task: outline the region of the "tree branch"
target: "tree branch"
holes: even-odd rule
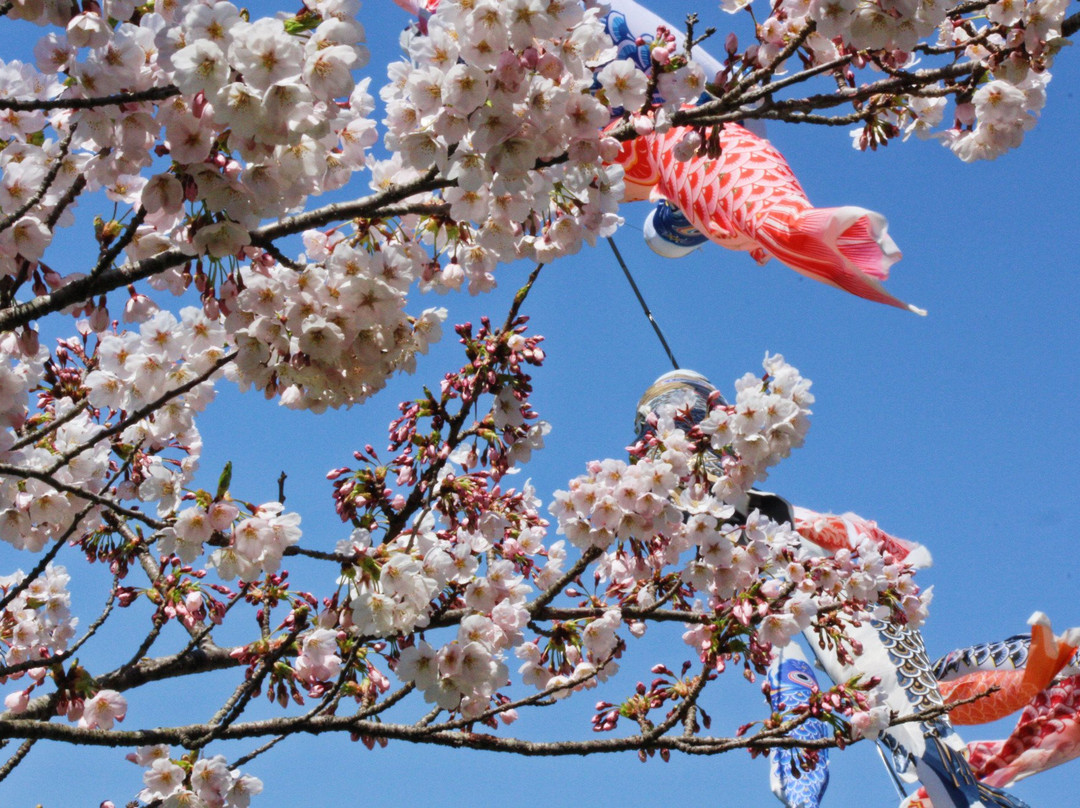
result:
[[[139,511],[126,507],[107,497],[61,482],[49,474],[32,469],[23,468],[9,464],[0,464],[0,475],[5,475],[21,479],[36,479],[46,483],[57,490],[94,503],[117,513],[144,523],[156,530],[164,528],[167,523],[149,516]]]
[[[29,111],[44,111],[60,109],[88,109],[107,106],[116,106],[141,102],[163,100],[180,94],[180,90],[172,85],[133,92],[124,92],[106,96],[82,98],[63,98],[46,100],[38,99],[0,99],[0,110]]]

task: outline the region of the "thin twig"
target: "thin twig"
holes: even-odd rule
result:
[[[90,638],[94,636],[110,615],[115,604],[117,585],[119,580],[118,576],[114,576],[110,593],[102,612],[89,627],[82,637],[69,648],[63,652],[54,656],[42,659],[29,660],[9,666],[0,666],[0,677],[5,677],[16,673],[34,668],[46,668],[63,662],[72,657]]]
[[[245,765],[272,748],[289,736],[283,733],[272,739],[268,742],[258,747],[247,754],[238,758],[227,767],[231,770]]]
[[[645,735],[646,742],[650,743],[660,738],[676,725],[684,721],[690,708],[694,706],[697,700],[708,681],[709,664],[705,663],[702,668],[690,691],[684,698],[678,708],[672,711],[670,715],[662,722]]]
[[[19,438],[12,446],[10,451],[15,451],[38,442],[61,426],[72,420],[89,407],[88,399],[84,399],[68,410],[62,415],[52,419],[38,429]]]
[[[265,679],[272,671],[274,666],[293,645],[296,638],[303,630],[304,626],[300,624],[293,627],[285,638],[279,640],[277,647],[261,659],[255,671],[241,683],[212,717],[209,730],[196,739],[188,741],[185,745],[189,748],[201,748],[223,732],[240,717],[248,704]]]
[[[534,616],[543,611],[565,587],[579,577],[590,564],[602,555],[602,550],[597,547],[589,547],[582,555],[574,565],[526,607],[530,614]]]
[[[729,104],[741,105],[748,102],[742,98],[744,91],[764,78],[772,76],[782,63],[799,49],[816,29],[816,21],[810,20],[795,36],[791,38],[779,52],[772,59],[769,64],[744,76],[735,86],[725,93],[722,100]]]
[[[169,390],[139,409],[129,414],[112,426],[97,432],[83,443],[57,456],[53,461],[46,473],[52,474],[101,441],[121,433],[129,427],[157,412],[169,401],[190,391],[207,380],[236,357],[239,351],[233,351],[220,358],[204,371],[183,384]]]
[[[5,231],[14,224],[41,201],[57,177],[63,165],[63,161],[67,156],[76,127],[74,124],[60,144],[60,152],[58,156],[52,159],[52,164],[34,194],[21,206],[14,211],[0,219],[0,232]]]
[[[0,769],[0,782],[2,782],[19,764],[27,755],[32,747],[36,743],[36,739],[26,739],[19,747],[16,751],[4,764]]]
[[[103,252],[98,261],[89,274],[91,278],[99,277],[107,269],[112,266],[118,256],[131,242],[137,233],[138,228],[143,224],[147,214],[146,208],[140,206],[122,234]]]
[[[86,186],[88,181],[87,180],[85,174],[79,174],[57,202],[44,223],[48,229],[52,230],[56,225],[66,209],[71,205]]]

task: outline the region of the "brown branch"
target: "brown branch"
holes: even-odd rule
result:
[[[215,713],[210,722],[210,729],[204,734],[186,744],[187,748],[201,748],[219,736],[242,715],[251,699],[278,662],[293,646],[294,641],[304,628],[302,621],[297,621],[286,637],[279,640],[277,645],[272,651],[261,658],[254,672],[243,681]]]
[[[322,551],[304,548],[298,545],[291,545],[283,551],[283,556],[299,556],[345,564],[356,562],[356,555]]]
[[[152,276],[190,261],[192,257],[178,249],[171,249],[99,274],[77,279],[54,291],[0,311],[0,331],[11,330],[74,304]],[[330,204],[312,211],[286,218],[250,231],[252,243],[262,247],[276,239],[339,221],[360,218],[381,219],[383,209],[416,195],[455,185],[455,181],[436,178],[433,169],[421,178],[351,202]]]
[[[361,720],[358,715],[344,716],[330,715],[314,717],[284,717],[233,725],[218,733],[219,739],[226,740],[305,733],[315,735],[327,732],[348,732],[381,739],[536,756],[554,756],[606,754],[628,751],[663,749],[697,755],[722,753],[736,749],[803,748],[832,748],[843,742],[847,746],[862,739],[829,739],[805,740],[781,736],[806,718],[798,716],[777,727],[739,738],[668,736],[650,738],[643,735],[585,741],[539,742],[465,731],[442,731],[430,726],[393,724]],[[147,745],[161,743],[190,747],[193,741],[213,729],[209,724],[137,730],[93,730],[41,721],[0,719],[0,738],[47,739],[85,745],[114,747]],[[931,708],[891,721],[890,725],[925,721],[938,717],[959,704],[988,695],[989,691],[971,699]]]
[[[55,227],[63,213],[74,201],[77,197],[87,185],[87,180],[85,174],[79,174],[56,204],[46,220],[45,225],[51,230]]]
[[[93,682],[98,689],[129,690],[154,682],[237,667],[243,664],[231,655],[232,649],[215,646],[209,647],[205,646],[191,651],[150,659],[141,659],[133,666],[125,666],[96,677]],[[36,719],[46,719],[52,715],[53,707],[50,696],[42,696],[31,700],[26,711],[20,714],[0,713],[0,737],[27,737],[14,728],[17,724],[33,724]]]
[[[828,126],[849,126],[855,123],[863,122],[876,116],[877,112],[872,110],[862,110],[843,115],[829,116],[798,112],[780,112],[766,108],[761,110],[755,110],[750,117],[768,120],[775,120],[792,123],[801,123]]]
[[[656,622],[678,622],[700,624],[710,623],[716,616],[705,612],[653,609],[653,607],[641,608],[632,608],[622,607],[621,612],[623,619],[650,620]],[[537,621],[559,620],[564,621],[602,617],[609,607],[547,607],[536,610],[532,615],[532,620]],[[427,629],[440,628],[458,624],[463,619],[474,612],[470,609],[449,610],[438,619],[431,622]]]
[[[823,63],[815,65],[780,79],[770,80],[769,83],[754,90],[747,96],[740,101],[740,105],[744,106],[755,102],[789,86],[804,82],[814,77],[843,67],[851,62],[856,54],[852,53]]]
[[[353,201],[326,205],[315,210],[283,218],[272,224],[268,224],[251,231],[252,245],[261,246],[270,241],[336,222],[360,218],[382,218],[384,209],[395,203],[403,201],[413,196],[456,185],[456,181],[437,178],[437,170],[433,167],[423,176],[411,182],[396,185],[376,194]]]
[[[602,549],[595,547],[590,547],[582,555],[575,564],[545,591],[526,607],[533,618],[545,609],[563,589],[578,577],[591,563],[602,555]]]
[[[44,294],[24,303],[17,304],[0,311],[0,331],[12,330],[48,314],[56,312],[97,295],[119,288],[188,262],[192,258],[176,248],[133,263],[126,264],[116,269],[103,272],[95,277],[85,276],[72,281],[50,293]]]
[[[75,486],[61,482],[51,475],[37,470],[23,468],[7,464],[0,464],[0,474],[23,479],[37,479],[46,483],[57,490],[91,502],[132,519],[142,522],[155,529],[163,529],[168,523],[153,518],[139,511],[123,506],[111,499]]]
[[[799,112],[808,113],[818,109],[823,109],[865,101],[877,95],[896,95],[916,91],[920,88],[944,80],[962,77],[981,67],[977,62],[958,63],[891,76],[854,88],[842,88],[834,92],[818,94],[801,98],[773,101],[768,108],[775,113]],[[716,124],[748,117],[757,117],[757,110],[732,109],[730,103],[724,99],[718,99],[691,109],[682,110],[671,117],[674,125],[688,125]],[[755,90],[739,100],[742,105],[764,97],[765,93]]]
[[[1065,19],[1062,24],[1062,37],[1068,37],[1073,35],[1080,31],[1080,12],[1076,12]]]
[[[116,106],[147,101],[163,100],[180,94],[180,90],[172,85],[133,92],[124,92],[106,96],[96,97],[41,100],[42,99],[0,99],[0,110],[31,111],[42,111],[58,109],[88,109],[106,106]]]
[[[955,17],[970,13],[974,11],[982,10],[991,4],[991,0],[971,0],[959,4],[946,12],[948,17]]]
[[[245,755],[242,756],[228,765],[229,770],[236,769],[245,765],[269,750],[289,736],[282,734],[261,745]]]

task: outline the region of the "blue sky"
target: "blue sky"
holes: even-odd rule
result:
[[[954,648],[1022,632],[1035,609],[1047,612],[1059,630],[1079,623],[1076,494],[1080,440],[1073,416],[1080,393],[1078,211],[1080,164],[1074,154],[1080,57],[1066,49],[1054,67],[1047,108],[1021,148],[992,162],[966,166],[935,142],[910,141],[868,154],[854,151],[844,130],[773,124],[769,133],[817,206],[853,204],[882,212],[904,256],[887,285],[897,296],[929,310],[926,318],[862,300],[800,276],[775,262],[760,268],[747,256],[709,245],[680,261],[661,260],[646,249],[639,233],[648,203],[625,205],[626,225],[615,237],[678,358],[728,392],[744,371],[759,371],[764,352],[781,352],[813,382],[817,401],[806,446],[775,469],[766,486],[813,510],[855,511],[895,534],[927,545],[936,563],[919,578],[936,593],[924,635],[932,659]],[[768,792],[766,763],[742,753],[641,764],[632,756],[573,759],[525,759],[400,744],[372,752],[341,738],[295,739],[250,766],[268,787],[255,806],[363,803],[374,806],[422,803],[540,805],[555,801],[617,801],[622,806],[692,803],[723,807],[779,805]],[[670,366],[605,244],[544,269],[526,305],[533,331],[545,335],[548,361],[535,375],[534,407],[554,428],[526,471],[546,499],[595,458],[624,456],[640,391]],[[203,421],[205,487],[212,488],[224,460],[233,460],[235,494],[255,502],[275,498],[278,472],[287,471],[288,506],[302,512],[306,543],[327,550],[348,532],[334,517],[325,470],[349,463],[354,447],[383,444],[397,401],[415,396],[461,360],[450,329],[414,376],[397,380],[367,406],[313,418],[225,388]],[[107,797],[122,805],[140,785],[138,768],[113,753],[42,747],[4,785],[6,805],[92,805]],[[895,793],[868,743],[835,755],[826,808],[896,805]],[[498,291],[476,299],[461,295],[413,300],[413,306],[446,305],[452,322],[501,317],[531,266],[500,267]],[[677,630],[651,632],[643,648],[628,655],[610,699],[629,692],[657,660],[676,668],[686,655]],[[709,699],[716,733],[766,715],[760,692],[735,673]],[[392,4],[370,0],[362,13],[374,57],[365,72],[379,85],[405,19]],[[585,694],[548,717],[523,718],[514,731],[532,738],[588,737],[593,694]],[[161,692],[129,716],[129,726],[190,712],[193,720],[208,717],[214,707],[200,698],[223,684],[212,680],[197,692]],[[1025,780],[1014,792],[1034,806],[1060,804],[1075,787],[1079,762]],[[673,22],[693,9],[723,34],[730,19],[711,5],[655,0],[648,5]],[[961,731],[966,740],[1005,737],[1013,719]],[[5,568],[29,562],[5,546],[0,553]],[[71,551],[60,559],[76,570],[82,561]]]

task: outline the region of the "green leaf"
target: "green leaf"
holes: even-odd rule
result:
[[[219,500],[222,499],[228,493],[231,482],[232,470],[232,466],[231,461],[227,461],[219,478],[217,491],[215,499]]]

